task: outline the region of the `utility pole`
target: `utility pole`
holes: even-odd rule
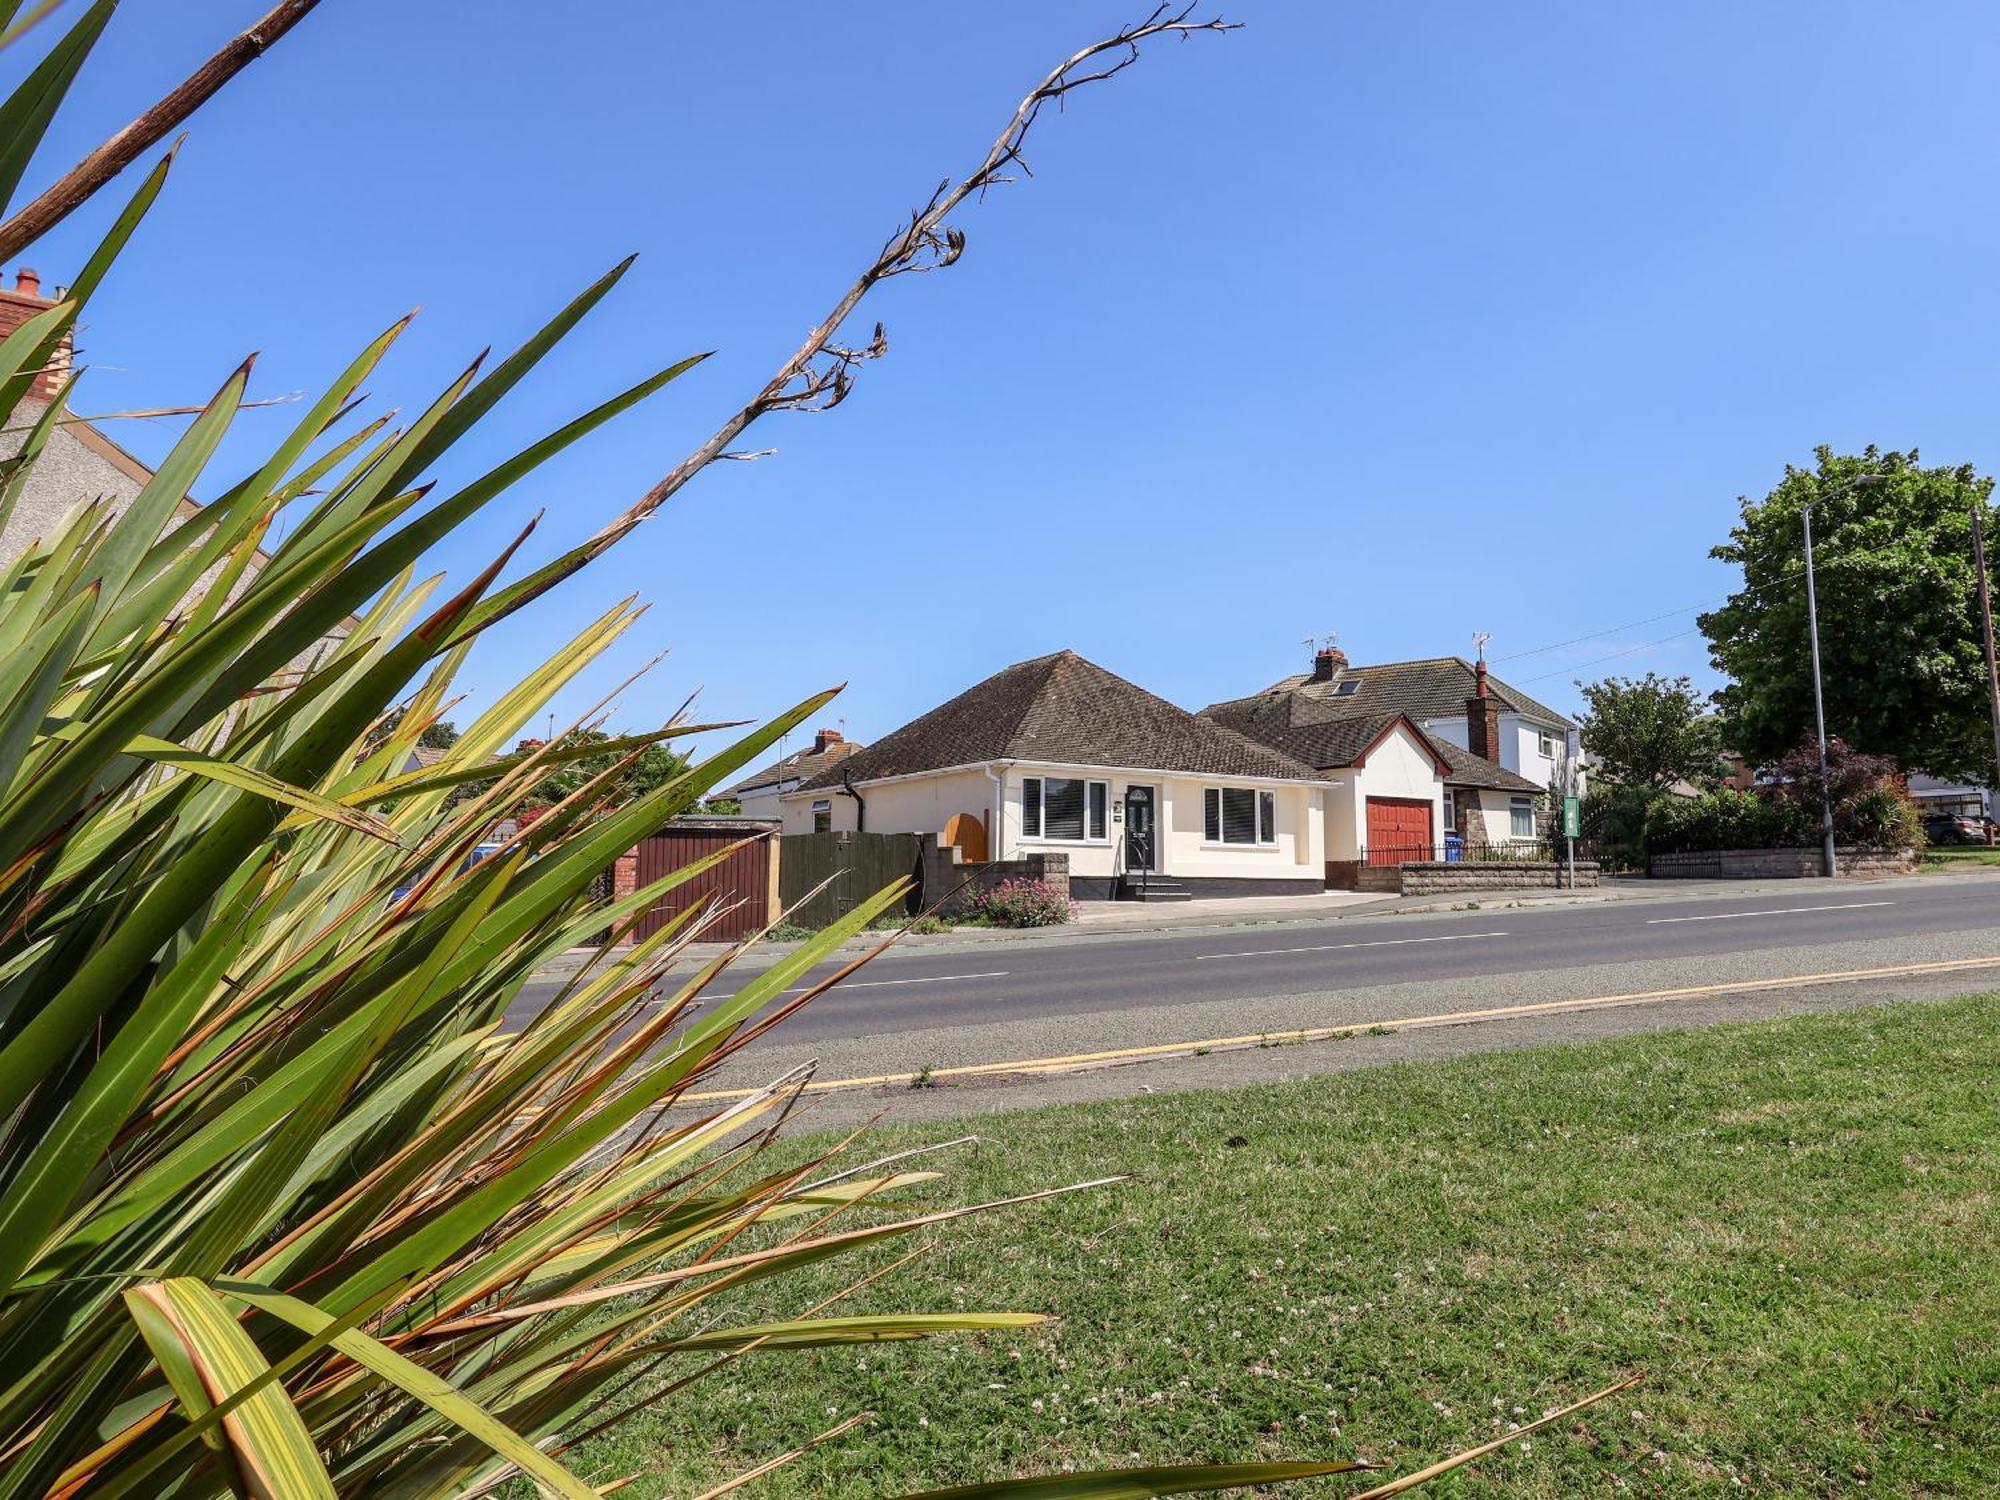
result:
[[[1822,860],[1824,877],[1833,878],[1836,874],[1836,858],[1822,684],[1820,647],[1817,615],[1812,532],[1812,501],[1802,506],[1807,593],[1822,819]]]
[[[1983,542],[1983,500],[1975,499],[1971,507],[1972,538],[1977,579],[1977,601],[1981,619],[1988,680],[1991,720],[1995,749],[1996,781],[2000,781],[2000,663],[1996,663],[1995,636],[1989,588],[1989,578]],[[1995,786],[1990,781],[1987,791],[1988,817],[1992,814],[1991,800]],[[1991,821],[1987,825],[1989,844],[1993,836]]]

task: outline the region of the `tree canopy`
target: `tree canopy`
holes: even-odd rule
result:
[[[1666,678],[1650,672],[1642,679],[1614,677],[1578,686],[1588,707],[1581,720],[1583,747],[1596,759],[1598,772],[1612,782],[1659,792],[1681,781],[1703,786],[1716,778],[1721,747],[1719,730],[1703,699],[1688,677]]]
[[[1802,507],[1812,503],[1827,730],[1862,751],[1891,756],[1905,769],[1983,779],[1994,773],[1970,533],[1970,506],[1983,504],[1993,530],[1992,481],[1967,466],[1923,468],[1915,451],[1837,455],[1822,445],[1813,470],[1788,467],[1783,480],[1761,501],[1741,500],[1741,521],[1710,555],[1743,569],[1743,585],[1722,607],[1699,618],[1715,666],[1732,680],[1716,697],[1732,748],[1757,763],[1789,751],[1813,725],[1812,681],[1802,540]]]

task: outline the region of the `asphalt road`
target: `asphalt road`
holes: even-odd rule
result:
[[[733,1064],[715,1086],[752,1086],[799,1062],[817,1062],[821,1079],[1024,1061],[1145,1044],[1159,1046],[1294,1028],[1365,1026],[1508,1006],[1554,1006],[1582,998],[1682,986],[1776,984],[1795,976],[2000,956],[2000,879],[1930,878],[1827,886],[1802,883],[1712,896],[1512,908],[1503,896],[1474,912],[1347,918],[1135,934],[1073,934],[895,949],[817,999]],[[1486,1044],[1506,1046],[1926,994],[2000,988],[2000,970],[1773,992],[1781,998],[1727,994],[1582,1020],[1574,1013],[1482,1022],[1483,1042],[1373,1038],[1353,1059],[1388,1060]],[[1050,1084],[1023,1076],[961,1081],[982,1091],[977,1107],[1293,1074],[1350,1064],[1295,1049],[1234,1059],[1180,1057],[1174,1080],[1162,1085],[1162,1068],[1117,1068],[1121,1078]],[[555,986],[538,983],[522,996],[518,1016],[545,1003]],[[729,994],[743,981],[725,975],[709,996]]]
[[[1666,906],[1643,903],[1560,909],[1485,910],[1472,914],[1159,935],[1076,945],[1013,946],[936,956],[888,956],[824,995],[786,1023],[786,1041],[878,1035],[910,1030],[1241,998],[1256,999],[1394,984],[1554,971],[1615,961],[1652,963],[1670,975],[1677,961],[1694,956],[2000,928],[2000,891],[1984,890],[1857,891]],[[1240,1031],[1258,1030],[1257,1014],[1246,1009]]]

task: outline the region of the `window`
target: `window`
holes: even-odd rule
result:
[[[1108,786],[1105,782],[1066,778],[1029,777],[1023,780],[1022,833],[1025,838],[1079,842],[1104,840],[1107,836]]]
[[[1338,697],[1350,696],[1360,687],[1360,678],[1350,678],[1339,682],[1335,688],[1334,695]]]
[[[1535,835],[1534,798],[1527,796],[1516,796],[1510,799],[1510,835],[1517,839],[1532,839]]]
[[[1538,730],[1538,750],[1541,756],[1548,759],[1554,759],[1558,752],[1555,736],[1549,730]]]
[[[1456,796],[1454,790],[1446,789],[1443,795],[1443,826],[1447,832],[1456,832],[1458,828],[1456,809]]]
[[[817,833],[831,832],[831,799],[818,799],[812,805],[812,832]]]
[[[1204,840],[1210,844],[1271,845],[1276,843],[1276,797],[1274,792],[1239,788],[1209,788],[1204,790]]]

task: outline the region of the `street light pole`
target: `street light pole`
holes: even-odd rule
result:
[[[1971,507],[1972,538],[1977,576],[1977,602],[1982,624],[1983,645],[1986,664],[1996,761],[1996,768],[2000,768],[2000,661],[1996,660],[1995,632],[1989,590],[1988,572],[1983,539],[1984,499],[1975,499]],[[1987,792],[1988,842],[1992,841],[1991,802],[1994,788],[1990,785]]]
[[[1812,511],[1814,502],[1807,502],[1802,507],[1806,576],[1821,805],[1823,876],[1833,878],[1836,874],[1836,855],[1829,779],[1827,741],[1823,696],[1812,535]]]

